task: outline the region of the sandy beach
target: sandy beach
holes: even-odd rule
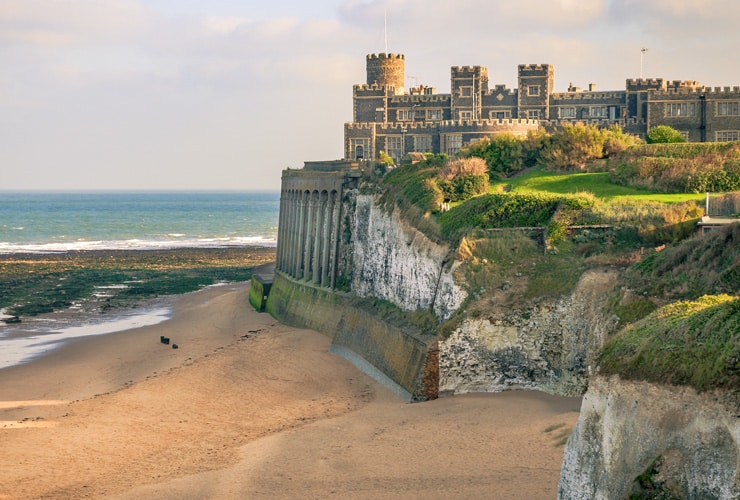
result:
[[[0,369],[0,499],[59,498],[178,498],[467,498],[538,499],[555,497],[565,438],[576,422],[581,398],[560,398],[530,391],[456,396],[409,405],[338,357],[328,353],[329,339],[317,332],[288,327],[252,310],[247,301],[247,283],[212,287],[176,298],[171,320],[134,330],[74,340],[31,363]],[[169,337],[179,349],[159,343],[161,335]]]

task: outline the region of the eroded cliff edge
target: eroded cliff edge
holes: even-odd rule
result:
[[[740,409],[736,403],[726,400],[724,392],[700,393],[690,387],[661,385],[640,381],[628,381],[613,377],[593,377],[583,401],[578,423],[567,443],[561,473],[558,497],[562,499],[620,499],[635,493],[650,493],[654,495],[640,498],[705,498],[728,500],[740,498]]]
[[[589,378],[596,365],[596,358],[615,321],[605,312],[604,298],[617,284],[617,273],[612,270],[587,270],[580,278],[573,292],[561,298],[519,304],[515,307],[493,307],[490,316],[483,318],[466,317],[450,337],[440,342],[439,366],[440,376],[440,392],[455,393],[478,392],[495,392],[514,389],[537,389],[554,394],[571,396],[584,394]]]

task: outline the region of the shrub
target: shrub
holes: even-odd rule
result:
[[[658,125],[650,129],[647,134],[647,143],[683,143],[685,140],[679,131],[667,125]]]
[[[437,184],[446,199],[452,202],[456,202],[466,200],[474,196],[488,192],[490,185],[487,173],[482,175],[469,175],[457,177],[450,180],[438,180]]]
[[[645,188],[667,193],[727,192],[740,189],[740,145],[731,143],[675,143],[673,144],[652,144],[628,148],[616,158],[614,164],[610,165],[608,175],[611,182],[622,185]]]
[[[380,150],[378,153],[377,158],[377,162],[388,166],[395,166],[395,162],[392,157],[388,155],[385,151]]]
[[[459,177],[479,176],[487,174],[487,167],[486,163],[483,159],[475,157],[469,158],[457,158],[446,161],[439,174],[440,179],[449,181]]]

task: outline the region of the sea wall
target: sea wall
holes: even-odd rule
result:
[[[418,331],[411,327],[394,325],[375,314],[368,306],[341,292],[334,292],[309,283],[297,281],[280,272],[276,272],[267,303],[267,311],[281,322],[294,326],[314,329],[332,338],[331,351],[348,359],[366,373],[407,400],[422,400],[436,397],[436,380],[431,383],[426,379],[425,374],[436,373],[435,357],[429,357],[429,351],[434,348],[435,336]]]
[[[441,319],[447,319],[458,309],[468,295],[455,281],[453,275],[454,263],[450,257],[450,249],[446,246],[436,244],[400,218],[396,211],[389,213],[377,205],[371,195],[357,195],[353,233],[353,268],[352,291],[363,297],[374,297],[386,300],[407,311],[431,310]]]
[[[595,376],[583,400],[578,423],[566,445],[558,495],[562,499],[620,499],[635,493],[651,492],[654,498],[720,499],[727,500],[740,498],[740,419],[737,404],[722,400],[722,394],[699,394],[691,388],[660,385]]]
[[[511,389],[535,389],[559,395],[581,395],[586,391],[590,375],[596,363],[596,358],[614,322],[603,310],[605,296],[616,285],[617,275],[614,271],[590,270],[582,275],[573,293],[560,299],[520,304],[519,308],[493,309],[486,317],[468,318],[446,339],[439,344],[440,393],[495,392]]]

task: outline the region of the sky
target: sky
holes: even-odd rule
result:
[[[343,152],[343,124],[352,120],[352,85],[365,83],[365,55],[387,51],[406,55],[406,86],[424,84],[449,93],[450,66],[482,65],[488,67],[490,83],[516,87],[517,64],[546,63],[555,65],[555,91],[565,91],[570,83],[585,88],[594,82],[599,90],[624,90],[626,78],[657,77],[675,80],[696,80],[708,86],[740,86],[740,67],[733,52],[740,44],[740,3],[735,0],[137,0],[0,0],[0,190],[279,190],[282,169],[302,167],[304,161],[341,159]]]

